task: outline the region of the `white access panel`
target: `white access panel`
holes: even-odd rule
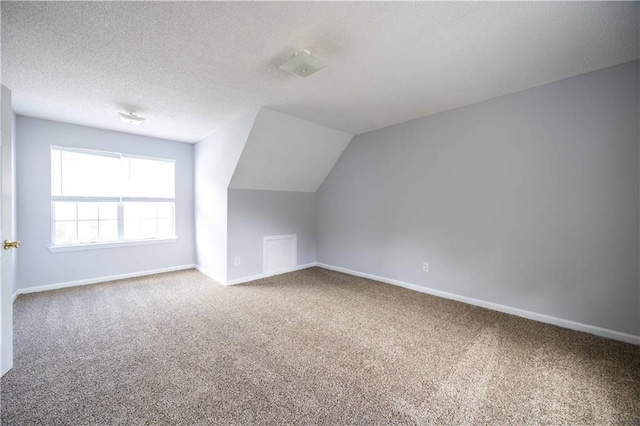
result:
[[[290,235],[264,236],[263,261],[263,273],[269,275],[293,269],[297,263],[297,234]]]

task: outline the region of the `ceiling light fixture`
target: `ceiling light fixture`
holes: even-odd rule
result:
[[[124,122],[130,124],[138,125],[142,123],[146,120],[146,118],[138,116],[133,113],[127,113],[119,112],[120,119]]]
[[[311,56],[311,54],[307,49],[302,49],[295,54],[292,59],[278,67],[281,69],[288,72],[305,78],[326,66],[319,60]]]

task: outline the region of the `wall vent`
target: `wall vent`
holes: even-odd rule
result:
[[[290,270],[296,266],[297,262],[297,234],[287,235],[265,236],[263,250],[263,273],[267,275],[276,274],[281,271]]]

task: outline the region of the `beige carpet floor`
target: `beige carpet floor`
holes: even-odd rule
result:
[[[20,296],[15,303],[15,366],[1,381],[2,424],[30,425],[247,424],[555,424],[640,424],[640,347],[625,344],[322,269],[314,268],[233,287],[222,287],[194,270]]]

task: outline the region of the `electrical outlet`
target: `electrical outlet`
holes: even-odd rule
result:
[[[240,265],[240,257],[235,257],[234,262],[234,263],[236,266]]]
[[[423,264],[423,272],[429,272],[429,263],[425,262]]]

